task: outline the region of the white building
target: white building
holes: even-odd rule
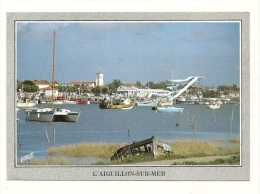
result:
[[[49,83],[44,82],[40,81],[34,81],[33,83],[38,86],[39,89],[46,88],[46,87],[50,87],[51,84]]]
[[[165,94],[169,93],[169,91],[161,89],[140,89],[133,86],[135,85],[125,84],[117,89],[117,93],[128,96],[129,97],[149,98],[153,95],[151,94]]]
[[[41,89],[45,92],[44,93],[45,97],[50,98],[48,97],[52,97],[52,88],[48,87],[46,88]],[[58,90],[54,88],[53,90],[54,94],[53,92],[54,98],[58,98],[57,97],[59,93]]]
[[[99,72],[100,73],[96,73],[96,86],[103,86],[104,85],[103,74]]]

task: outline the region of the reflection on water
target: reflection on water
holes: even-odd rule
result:
[[[179,140],[204,141],[214,141],[218,139],[229,139],[240,138],[240,110],[238,106],[235,110],[231,126],[229,124],[232,113],[232,105],[222,105],[220,109],[214,110],[214,115],[212,110],[206,109],[206,105],[183,105],[184,110],[178,117],[178,113],[157,113],[149,107],[136,107],[130,110],[100,110],[97,103],[90,105],[56,105],[56,107],[63,107],[80,109],[81,113],[80,117],[77,123],[71,123],[57,122],[53,123],[41,122],[25,121],[25,114],[22,109],[18,115],[20,119],[20,123],[17,128],[17,134],[20,138],[21,148],[17,142],[17,159],[34,152],[34,158],[44,158],[49,157],[47,150],[51,147],[85,142],[121,143],[126,142],[131,143],[134,141],[139,141],[150,138],[153,134],[158,139],[167,142]],[[230,144],[220,141],[221,145],[229,146]],[[21,131],[18,129],[21,125]],[[176,126],[177,122],[180,124]]]

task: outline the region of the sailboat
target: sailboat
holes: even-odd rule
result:
[[[49,122],[61,121],[62,122],[77,122],[78,119],[80,115],[80,111],[72,111],[67,109],[61,108],[63,109],[54,109],[54,105],[53,101],[54,97],[54,85],[55,69],[56,49],[56,33],[54,29],[54,33],[53,37],[54,41],[53,50],[53,63],[52,82],[52,93],[51,104],[51,108],[38,108],[28,109],[26,112],[26,120],[32,121]]]

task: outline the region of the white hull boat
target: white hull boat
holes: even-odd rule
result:
[[[54,111],[53,111],[49,108],[35,108],[31,109],[28,109],[26,112],[26,120],[30,121],[47,122],[51,122],[53,119],[54,115]]]
[[[77,122],[78,119],[80,115],[80,111],[71,111],[67,109],[57,109],[54,113],[53,121],[56,122]]]
[[[64,99],[63,104],[76,104],[76,101],[65,100]]]
[[[182,113],[184,108],[180,107],[167,106],[165,107],[157,107],[157,108],[156,112],[161,113],[180,113],[178,112]]]
[[[211,109],[219,109],[220,107],[220,105],[218,104],[213,104],[209,105],[206,105],[206,108]]]
[[[146,106],[150,107],[157,106],[157,103],[149,102],[140,102],[136,103],[136,106],[145,106],[148,107]]]
[[[179,102],[185,102],[186,101],[185,97],[181,96],[180,96],[175,99]]]
[[[54,101],[53,104],[64,104],[64,102],[62,101]]]
[[[18,107],[16,108],[27,108],[34,107],[36,104],[37,103],[31,102],[26,103],[24,102],[25,103],[21,102],[17,102],[16,106]]]

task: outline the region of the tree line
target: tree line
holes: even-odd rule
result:
[[[91,92],[95,95],[100,95],[101,93],[106,94],[111,94],[116,92],[118,88],[122,86],[123,85],[122,81],[118,79],[114,79],[111,83],[108,84],[103,87],[97,86],[92,88],[78,85],[79,86],[55,86],[54,88],[58,89],[59,92],[67,92],[74,93],[72,92],[83,93],[87,93]],[[203,90],[202,88],[190,86],[188,90],[192,93],[195,93],[199,91],[202,91],[205,98],[210,97],[220,97],[222,91],[224,95],[228,95],[229,91],[234,90],[238,90],[239,88],[234,83],[233,86],[229,86],[221,85],[217,87],[217,90]],[[34,84],[32,80],[26,80],[22,82],[18,80],[17,81],[17,92],[21,91],[26,92],[36,92],[39,90],[38,86]],[[151,81],[148,82],[144,85],[142,85],[140,81],[135,82],[135,87],[137,87],[140,89],[148,88],[153,89],[165,89],[168,85],[164,82],[155,83]],[[180,85],[177,87],[181,88],[185,86],[186,85]],[[51,83],[45,80],[43,82],[49,84]],[[36,81],[38,80],[33,80]]]

